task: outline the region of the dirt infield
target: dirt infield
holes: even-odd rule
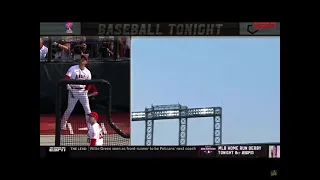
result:
[[[61,138],[62,146],[87,146],[87,132],[84,116],[78,115],[74,115],[70,117],[68,123],[67,130],[61,131]],[[55,115],[40,115],[40,146],[50,146],[54,145],[55,139]],[[117,146],[126,145],[130,145],[130,139],[123,138],[119,135],[110,127],[106,121],[102,121],[106,118],[103,116],[101,116],[99,124],[103,127],[102,128],[107,135],[104,136],[104,141],[105,145],[111,146],[113,145]],[[122,113],[118,114],[112,114],[112,120],[120,129],[126,133],[130,133],[130,117],[129,113]]]

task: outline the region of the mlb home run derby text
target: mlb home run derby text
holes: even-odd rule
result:
[[[255,153],[255,151],[261,151],[262,147],[260,146],[218,146],[218,155],[254,155]]]
[[[98,24],[98,36],[115,36],[119,35],[124,36],[160,36],[165,34],[168,35],[200,35],[209,36],[220,35],[220,31],[224,24],[160,24],[105,24]]]

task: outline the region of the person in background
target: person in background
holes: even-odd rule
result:
[[[82,58],[80,57],[83,56],[89,57],[89,50],[87,48],[87,44],[83,42],[81,42],[80,46],[75,46],[73,50],[74,54],[74,58],[77,60]]]
[[[119,54],[120,58],[126,57],[129,58],[130,56],[130,46],[131,40],[129,36],[122,36],[124,37],[120,37],[119,42]]]
[[[48,48],[44,45],[44,41],[41,37],[40,39],[40,61],[44,61],[48,52]]]
[[[96,50],[94,44],[93,45],[91,41],[90,44],[87,40],[87,37],[86,36],[82,36],[80,39],[80,45],[79,43],[80,47],[82,43],[85,43],[86,44],[86,48],[88,51],[88,56],[91,58],[95,58],[95,54],[96,56],[95,52]]]
[[[69,60],[70,58],[70,43],[67,43],[64,39],[63,41],[62,39],[57,42],[53,42],[52,45],[53,48],[55,53],[54,52],[55,60],[60,60],[58,59],[65,60]]]
[[[99,48],[99,52],[101,56],[101,58],[114,58],[114,43],[110,41],[106,40],[108,39],[103,39],[102,44]]]
[[[131,50],[130,52],[131,46],[131,37],[129,36],[127,36],[126,39],[125,53],[125,57],[128,58],[130,58]]]
[[[79,54],[81,57],[81,52],[78,51],[81,49],[80,47],[82,43],[86,43],[86,39],[87,40],[85,36],[79,36],[75,39],[77,39],[77,41],[73,43],[72,44],[71,49],[72,49],[71,51],[75,60],[79,60]]]
[[[116,56],[114,52],[114,42],[110,42],[109,46],[108,51],[109,54],[108,54],[110,58],[115,59],[115,55]]]
[[[108,54],[108,43],[107,39],[103,39],[102,42],[102,43],[99,48],[100,57],[103,58],[108,58],[109,57]]]

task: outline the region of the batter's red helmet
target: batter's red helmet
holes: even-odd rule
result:
[[[93,117],[98,120],[99,115],[95,112],[90,112],[92,113],[88,114],[89,116]]]

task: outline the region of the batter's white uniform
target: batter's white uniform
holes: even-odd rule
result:
[[[88,135],[90,139],[90,145],[93,146],[102,146],[103,144],[103,131],[101,127],[98,123],[94,123],[96,124],[93,124],[90,128],[88,132]],[[92,142],[93,140],[93,144]]]
[[[69,89],[68,96],[68,106],[62,118],[61,124],[61,128],[64,129],[66,128],[67,121],[69,118],[74,108],[78,101],[81,103],[84,109],[87,127],[89,130],[90,126],[88,113],[89,114],[91,113],[88,96],[86,89],[86,85],[81,85],[69,84],[71,85],[67,85],[68,91]],[[66,74],[66,76],[70,78],[70,79],[79,80],[91,80],[91,72],[85,66],[84,70],[80,69],[79,65],[75,65],[71,67],[70,67]]]

